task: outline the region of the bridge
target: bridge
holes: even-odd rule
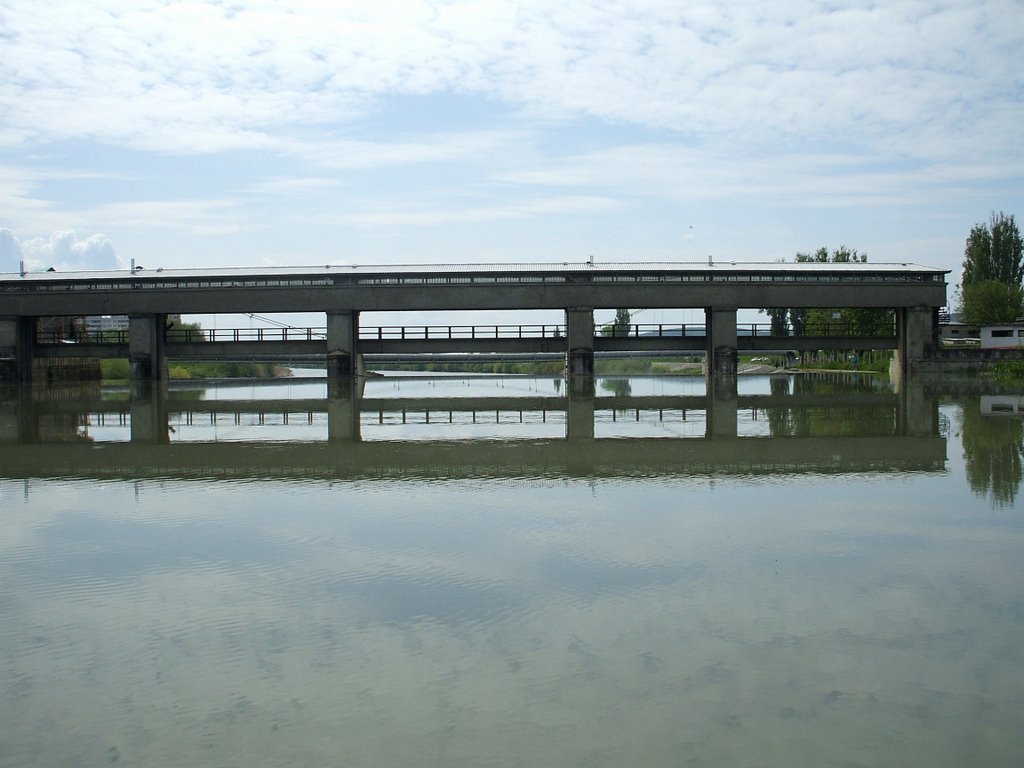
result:
[[[568,379],[592,377],[595,352],[614,351],[705,353],[709,375],[735,376],[738,351],[776,349],[895,349],[897,361],[907,373],[937,346],[938,309],[946,304],[946,270],[909,264],[727,263],[653,263],[621,264],[555,264],[402,266],[342,266],[185,270],[141,269],[105,272],[0,274],[0,378],[28,381],[35,357],[128,357],[134,381],[166,379],[168,358],[217,359],[284,359],[301,355],[323,360],[332,379],[360,376],[364,354],[564,354]],[[876,337],[857,336],[839,329],[806,329],[803,336],[775,336],[754,326],[747,333],[737,321],[738,309],[855,307],[893,310],[895,321],[892,334]],[[360,327],[360,313],[387,311],[537,310],[562,310],[565,322],[538,326],[476,326]],[[240,330],[201,339],[167,333],[168,314],[236,314],[322,312],[326,321],[321,328],[258,331],[253,338]],[[632,326],[607,336],[594,326],[594,310],[620,308],[642,309],[703,309],[704,323],[698,326]],[[39,329],[39,318],[128,315],[128,334],[92,345],[76,338],[48,338]]]

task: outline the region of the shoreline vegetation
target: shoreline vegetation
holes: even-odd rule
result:
[[[290,367],[272,363],[254,363],[213,362],[209,363],[171,363],[168,368],[168,379],[173,380],[246,378],[253,379],[281,378],[292,376]],[[100,360],[101,381],[108,383],[127,381],[130,377],[130,369],[129,360],[122,358]]]
[[[782,373],[848,372],[888,375],[890,355],[869,355],[862,359],[837,357],[814,360],[794,361],[778,356],[756,357],[740,356],[739,375]],[[562,376],[564,365],[561,361],[533,361],[529,362],[508,362],[452,363],[434,362],[392,363],[374,366],[374,372],[390,371],[551,376]],[[287,378],[293,375],[290,366],[271,363],[171,363],[167,374],[170,380],[256,379]],[[686,356],[669,358],[628,358],[595,360],[595,375],[699,375],[703,373],[703,359],[698,357]],[[975,375],[1002,383],[1024,383],[1024,362],[1006,362],[993,365]],[[129,380],[129,362],[124,359],[100,360],[101,380],[106,383],[120,383]]]

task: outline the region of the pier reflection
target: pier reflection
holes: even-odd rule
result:
[[[774,378],[763,394],[637,395],[622,383],[596,388],[600,393],[535,394],[479,397],[365,396],[361,388],[323,389],[324,397],[276,396],[273,389],[261,390],[259,398],[206,399],[204,390],[152,387],[144,391],[110,392],[94,387],[73,391],[22,388],[6,392],[0,402],[0,462],[7,477],[87,476],[92,477],[241,477],[479,476],[631,476],[721,473],[766,474],[817,472],[941,471],[945,468],[946,441],[939,433],[937,399],[920,391],[895,393],[879,386],[844,383],[830,387],[803,377]]]

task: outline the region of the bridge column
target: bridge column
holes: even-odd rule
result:
[[[327,373],[329,378],[342,378],[358,376],[364,374],[361,356],[357,354],[358,329],[358,312],[350,311],[346,312],[327,312]]]
[[[32,395],[32,388],[30,382],[22,382],[17,385],[3,386],[0,396],[0,443],[26,443],[37,442],[39,438],[38,420]]]
[[[705,310],[707,355],[707,376],[722,375],[734,378],[737,372],[738,364],[737,337],[737,311],[733,308],[718,308],[710,307]]]
[[[895,381],[913,374],[917,367],[917,362],[921,360],[932,350],[938,346],[938,307],[903,307],[896,310],[897,339],[897,353],[894,355],[892,377]]]
[[[938,402],[925,394],[923,385],[917,381],[903,377],[893,381],[898,396],[897,417],[897,431],[900,436],[919,437],[932,437],[939,434]]]
[[[705,433],[707,437],[736,437],[738,433],[738,399],[736,393],[734,378],[731,390],[716,393],[709,392],[707,398],[707,420]]]
[[[566,308],[566,340],[567,346],[566,373],[569,395],[594,396],[594,324],[592,308]]]
[[[30,382],[32,377],[35,318],[29,317],[0,317],[0,381],[19,382]]]
[[[573,393],[570,388],[566,398],[566,438],[570,440],[592,440],[595,435],[595,403],[593,391],[589,394],[583,393]]]
[[[328,378],[327,390],[328,442],[341,441],[357,441],[361,440],[360,401],[365,381],[362,379],[356,380],[351,377],[336,377]]]
[[[136,382],[166,381],[167,370],[165,346],[166,334],[166,314],[152,314],[129,316],[129,352],[130,376],[134,387]]]
[[[134,442],[164,444],[169,442],[169,431],[166,382],[157,380],[132,381],[130,400],[130,440]]]

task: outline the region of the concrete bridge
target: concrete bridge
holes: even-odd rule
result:
[[[595,351],[701,351],[707,355],[709,375],[735,377],[738,350],[895,348],[900,367],[908,372],[936,346],[938,309],[946,304],[946,270],[907,264],[728,263],[564,264],[409,266],[335,266],[263,269],[155,270],[0,275],[0,378],[27,381],[35,356],[128,356],[135,381],[166,378],[168,357],[255,358],[321,355],[332,378],[341,379],[360,375],[362,354],[419,353],[564,353],[569,380],[592,377]],[[738,309],[847,307],[891,309],[895,314],[894,334],[877,338],[827,334],[799,337],[744,334],[736,319]],[[360,328],[359,313],[389,311],[538,310],[564,311],[564,322],[522,334],[485,333],[470,325],[468,332],[418,336]],[[166,320],[169,314],[258,313],[323,312],[322,334],[304,328],[305,338],[207,339],[203,341],[168,337]],[[655,333],[645,329],[609,337],[595,332],[594,309],[703,309],[705,321],[700,329],[681,327]],[[93,346],[37,337],[40,317],[80,317],[91,315],[128,315],[130,324],[126,339]]]

